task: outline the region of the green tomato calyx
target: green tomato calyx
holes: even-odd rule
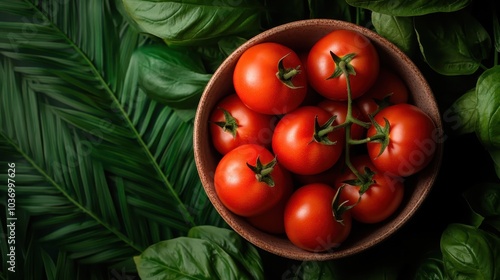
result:
[[[292,79],[301,72],[300,67],[300,63],[297,67],[293,68],[286,68],[284,65],[284,59],[291,53],[288,53],[288,54],[282,57],[278,62],[278,70],[276,74],[277,78],[284,84],[288,87],[292,89],[304,88],[302,87],[304,86],[296,86],[293,84]]]
[[[276,164],[277,164],[277,161],[276,156],[272,161],[268,162],[270,163],[262,164],[259,155],[256,160],[256,162],[255,166],[252,165],[248,163],[246,163],[249,168],[254,172],[256,177],[259,182],[263,182],[269,186],[274,188],[275,184],[275,183],[271,175],[272,171],[273,171]]]

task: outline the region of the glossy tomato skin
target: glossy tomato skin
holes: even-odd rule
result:
[[[311,86],[320,94],[329,99],[340,101],[348,100],[346,79],[344,74],[338,77],[330,78],[335,71],[336,65],[331,56],[330,51],[342,58],[348,54],[354,53],[355,57],[350,62],[357,75],[350,75],[350,82],[353,100],[364,94],[374,83],[378,75],[380,63],[378,54],[376,49],[369,39],[363,35],[355,31],[347,30],[335,30],[323,37],[314,44],[310,50],[307,62],[307,68],[308,80]]]
[[[395,213],[403,200],[404,190],[404,186],[403,179],[399,177],[393,177],[378,170],[373,164],[367,155],[363,154],[351,158],[351,163],[358,172],[363,173],[366,167],[367,167],[376,174],[373,177],[374,182],[365,193],[361,196],[361,200],[357,203],[360,196],[359,192],[360,186],[345,184],[344,181],[357,179],[355,174],[349,169],[339,176],[335,185],[338,189],[341,185],[345,185],[340,194],[340,202],[348,201],[345,206],[356,205],[350,210],[353,219],[363,223],[367,223],[371,224],[383,221]]]
[[[348,106],[347,102],[343,101],[336,101],[325,99],[319,102],[317,106],[326,110],[336,117],[337,123],[341,124],[345,123],[347,116]],[[360,139],[364,138],[366,132],[365,128],[357,124],[351,124],[351,139]],[[356,105],[353,103],[351,108],[353,117],[361,120],[361,112]]]
[[[384,118],[390,123],[389,144],[380,156],[381,142],[368,142],[367,147],[368,153],[373,164],[380,170],[396,176],[404,177],[412,175],[418,172],[428,165],[432,159],[435,152],[438,132],[434,123],[430,116],[414,105],[403,103],[387,107],[381,110],[374,118],[377,123],[383,127],[385,124]],[[376,134],[376,128],[372,125],[367,131],[367,136],[371,137]]]
[[[284,213],[285,207],[292,193],[293,189],[291,188],[286,188],[289,190],[277,204],[270,209],[261,214],[249,217],[247,219],[248,222],[255,227],[263,231],[268,233],[277,235],[285,233],[284,224]],[[292,184],[292,182],[289,183]]]
[[[224,155],[231,150],[243,144],[258,144],[270,149],[271,145],[272,135],[275,124],[277,121],[274,116],[258,113],[248,108],[240,99],[236,94],[231,94],[221,99],[212,112],[209,121],[210,131],[212,139],[212,143],[218,152]],[[215,123],[227,121],[223,110],[225,110],[229,113],[236,123],[236,132],[234,136],[230,130],[226,130]]]
[[[354,102],[362,114],[364,120],[368,121],[369,119],[368,115],[374,115],[377,111],[381,109],[377,103],[386,98],[389,103],[388,105],[391,105],[403,103],[408,103],[409,99],[409,91],[405,83],[397,73],[386,67],[381,67],[378,77],[374,84],[367,92],[357,99]]]
[[[275,128],[272,140],[272,148],[278,160],[283,167],[294,173],[304,175],[308,175],[320,173],[330,168],[337,162],[343,151],[344,147],[345,136],[342,130],[336,130],[327,134],[330,141],[335,142],[335,144],[329,145],[317,142],[313,138],[315,130],[315,118],[317,117],[319,125],[324,125],[332,116],[329,112],[316,106],[303,106],[285,115],[277,124]]]
[[[342,215],[343,224],[337,222],[332,211],[332,202],[337,191],[329,185],[318,183],[301,186],[295,191],[289,199],[285,209],[284,219],[285,231],[288,238],[293,244],[300,248],[308,251],[317,252],[326,251],[337,247],[348,238],[352,225],[352,220],[349,210]]]
[[[216,168],[214,176],[214,183],[216,192],[220,200],[229,210],[238,215],[245,217],[258,215],[268,210],[273,207],[289,192],[292,187],[289,172],[282,168],[278,163],[274,167],[271,176],[274,181],[275,185],[272,187],[265,183],[258,180],[255,174],[247,165],[248,164],[255,166],[258,157],[263,165],[270,162],[274,159],[274,155],[267,149],[259,145],[253,144],[244,144],[232,150],[222,157]]]
[[[302,63],[298,55],[290,48],[281,44],[270,42],[256,44],[243,52],[236,64],[233,74],[233,84],[237,94],[246,105],[253,110],[265,114],[272,114],[277,115],[284,114],[295,109],[301,104],[305,97],[308,89],[307,76],[303,67],[300,67]],[[297,68],[301,71],[290,79],[295,88],[291,88],[286,85],[277,77],[278,67],[278,62],[284,57],[283,64],[285,68]]]

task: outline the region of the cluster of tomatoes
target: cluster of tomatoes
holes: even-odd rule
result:
[[[420,171],[431,161],[435,147],[435,126],[431,118],[419,108],[411,104],[408,89],[400,76],[384,64],[372,42],[362,34],[349,30],[335,30],[318,40],[310,49],[297,51],[279,43],[267,42],[254,45],[243,52],[236,65],[233,74],[234,91],[218,102],[210,117],[210,128],[212,143],[221,156],[214,175],[215,190],[222,203],[232,212],[246,218],[250,224],[268,233],[285,235],[295,245],[305,250],[319,252],[335,248],[348,238],[354,221],[361,223],[379,223],[396,212],[402,201],[404,190],[404,178]]]

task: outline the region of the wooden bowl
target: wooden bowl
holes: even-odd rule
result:
[[[203,186],[210,200],[223,219],[241,236],[256,246],[271,253],[287,258],[298,260],[314,260],[318,261],[336,259],[356,254],[373,246],[388,238],[400,228],[413,216],[429,193],[438,173],[442,156],[442,143],[439,139],[442,134],[442,124],[440,114],[433,94],[427,82],[419,70],[409,58],[393,44],[376,33],[368,29],[348,22],[325,19],[311,19],[288,23],[268,30],[252,38],[238,48],[222,63],[206,86],[199,103],[194,122],[194,152],[196,164]],[[232,75],[236,62],[243,52],[253,45],[264,42],[277,42],[288,46],[295,50],[307,50],[319,39],[328,33],[338,29],[345,29],[357,31],[369,38],[375,46],[378,51],[381,61],[397,72],[407,84],[411,95],[411,103],[419,107],[429,114],[437,126],[436,135],[436,148],[433,160],[425,169],[405,180],[405,196],[401,205],[397,212],[384,222],[372,225],[364,225],[354,224],[350,235],[344,243],[338,248],[324,252],[316,253],[303,250],[295,246],[284,236],[277,236],[263,232],[252,226],[243,218],[232,213],[221,203],[215,191],[214,184],[214,173],[220,156],[213,147],[211,143],[208,122],[209,116],[215,105],[221,98],[233,91]]]

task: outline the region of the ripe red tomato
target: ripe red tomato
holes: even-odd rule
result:
[[[263,213],[255,216],[249,217],[247,219],[248,222],[255,227],[265,232],[273,234],[281,234],[285,233],[284,224],[284,213],[285,207],[292,193],[293,189],[289,187],[288,191],[283,197],[275,206]]]
[[[233,82],[236,92],[243,102],[251,109],[264,114],[284,114],[297,108],[302,102],[306,96],[308,84],[307,81],[307,75],[301,65],[301,61],[298,55],[291,49],[281,44],[270,42],[255,45],[246,50],[240,57],[235,67],[233,74]],[[280,71],[279,63],[282,58],[283,68]]]
[[[312,88],[325,97],[334,100],[348,100],[346,77],[340,72],[338,77],[333,74],[340,71],[331,55],[331,51],[338,57],[346,61],[348,65],[352,66],[351,70],[355,71],[355,75],[350,75],[351,95],[353,100],[362,95],[374,84],[379,72],[379,57],[376,49],[369,39],[363,35],[355,31],[347,30],[335,30],[323,37],[314,44],[310,50],[307,62],[307,70],[308,80]]]
[[[305,185],[297,189],[289,199],[285,209],[284,219],[285,231],[288,238],[294,245],[305,250],[316,252],[326,251],[337,247],[346,240],[351,230],[352,222],[351,216],[349,211],[343,213],[341,218],[343,223],[338,222],[332,210],[332,203],[336,193],[336,190],[325,184],[318,183]]]
[[[338,188],[343,185],[344,186],[340,193],[340,202],[348,201],[347,206],[356,205],[350,210],[353,219],[363,223],[377,223],[386,219],[394,213],[402,202],[404,191],[403,179],[399,177],[392,177],[385,174],[377,169],[366,154],[351,157],[351,162],[355,169],[362,174],[366,174],[364,169],[367,167],[375,174],[370,178],[374,181],[360,197],[360,185],[350,184],[343,183],[344,181],[357,179],[356,175],[349,169],[347,168],[344,173],[339,176],[335,185]]]
[[[211,114],[210,119],[210,131],[213,145],[221,154],[225,154],[236,147],[245,144],[258,144],[270,149],[271,145],[272,135],[275,124],[277,120],[274,116],[258,113],[248,108],[239,98],[236,94],[231,94],[220,100]]]
[[[369,120],[368,115],[373,115],[383,108],[392,105],[402,103],[408,103],[409,97],[409,92],[405,83],[398,74],[386,67],[381,67],[378,77],[373,86],[363,95],[354,101],[354,102],[360,110],[362,112],[364,120]]]
[[[292,183],[288,171],[284,169],[274,161],[275,157],[270,151],[259,145],[253,144],[244,144],[232,150],[222,157],[216,168],[214,178],[215,189],[218,196],[222,203],[231,211],[238,215],[246,217],[258,215],[266,211],[275,206],[292,187]]]
[[[374,119],[381,127],[385,127],[385,120],[387,120],[390,126],[388,133],[387,146],[381,154],[382,143],[378,141],[371,141],[367,143],[367,147],[368,153],[373,163],[380,171],[403,177],[412,175],[418,172],[428,165],[432,159],[436,148],[437,131],[434,123],[430,116],[414,105],[403,103],[384,108],[380,112],[375,115]],[[372,138],[377,132],[376,126],[372,125],[367,131],[367,136]]]
[[[336,101],[325,99],[318,103],[318,107],[325,109],[333,115],[336,116],[336,120],[339,125],[345,123],[347,116],[348,104],[344,101]],[[351,124],[351,139],[363,139],[366,132],[365,128],[357,124]],[[351,107],[353,117],[359,119],[361,118],[361,112],[355,104],[353,103]],[[341,131],[345,131],[344,129]]]
[[[278,160],[282,166],[291,171],[298,174],[306,175],[319,173],[327,170],[335,164],[343,152],[345,135],[342,130],[336,130],[323,135],[319,135],[318,131],[322,131],[315,125],[316,119],[318,124],[321,126],[325,125],[333,116],[325,110],[315,106],[303,106],[285,115],[277,124],[275,128],[272,140],[272,148]]]

